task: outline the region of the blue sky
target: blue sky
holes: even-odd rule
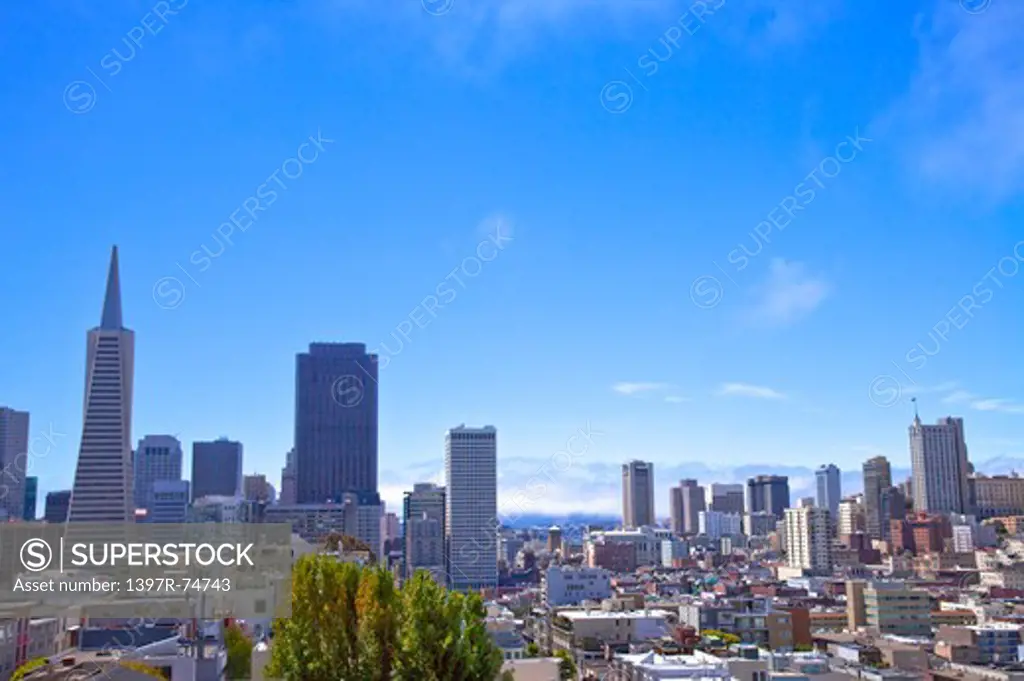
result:
[[[70,486],[80,430],[85,331],[98,323],[109,247],[120,245],[125,321],[138,334],[133,434],[178,433],[185,443],[225,435],[244,442],[247,472],[265,472],[276,482],[293,437],[294,357],[312,341],[359,341],[397,349],[396,328],[407,335],[381,375],[381,492],[393,503],[414,480],[435,476],[442,466],[443,431],[460,423],[497,425],[503,500],[544,470],[549,482],[528,510],[618,510],[618,462],[632,457],[655,461],[662,489],[676,472],[696,463],[726,481],[742,466],[807,468],[831,461],[848,471],[878,452],[905,466],[912,396],[929,422],[948,413],[964,416],[972,460],[1024,457],[1024,397],[1018,361],[1024,299],[1022,208],[1024,185],[1024,50],[1013,30],[1024,23],[1024,6],[1009,0],[926,0],[920,3],[838,0],[711,0],[692,2],[572,0],[274,1],[44,2],[0,7],[0,46],[9,58],[0,78],[5,219],[0,257],[5,326],[0,338],[0,403],[32,412],[32,433],[60,432],[52,451],[32,462],[44,491]],[[417,306],[455,275],[455,296],[426,318]],[[595,434],[578,456],[557,457],[581,429]]]

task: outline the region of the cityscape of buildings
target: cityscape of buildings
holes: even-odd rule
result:
[[[135,333],[125,327],[121,308],[118,251],[112,250],[99,326],[87,332],[83,427],[72,489],[46,492],[42,522],[284,523],[299,537],[314,544],[335,533],[355,538],[365,549],[363,558],[385,564],[401,582],[423,569],[448,589],[481,592],[489,601],[488,627],[509,661],[525,660],[528,644],[545,653],[565,651],[582,671],[633,673],[627,679],[740,678],[734,659],[762,662],[761,648],[789,656],[784,664],[767,660],[765,674],[841,673],[872,679],[968,678],[977,665],[989,665],[988,679],[1014,681],[1024,678],[1024,561],[1024,477],[976,474],[969,459],[963,418],[947,416],[927,426],[916,412],[907,430],[912,476],[894,482],[890,462],[879,455],[861,463],[862,490],[844,496],[840,466],[828,461],[814,472],[814,496],[794,500],[787,476],[759,473],[741,484],[683,479],[657,500],[654,462],[635,460],[622,463],[622,522],[611,526],[506,527],[498,510],[498,428],[455,425],[443,437],[444,485],[424,480],[405,492],[402,509],[387,510],[378,492],[378,359],[360,343],[313,343],[296,357],[295,446],[283,456],[280,491],[261,473],[246,474],[243,443],[224,437],[191,443],[191,478],[183,477],[185,446],[175,435],[145,434],[133,445],[131,430]],[[30,426],[29,413],[0,406],[0,460],[10,474],[0,512],[9,522],[36,521],[38,480],[23,474]],[[25,658],[23,647],[6,656],[0,642],[0,679]],[[709,638],[739,646],[715,657],[694,647]],[[33,624],[46,637],[61,636],[50,627]]]

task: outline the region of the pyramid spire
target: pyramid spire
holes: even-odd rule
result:
[[[108,276],[101,321],[99,328],[109,330],[122,330],[122,316],[117,245],[113,245],[112,249]]]

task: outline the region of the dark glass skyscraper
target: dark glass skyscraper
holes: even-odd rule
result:
[[[790,494],[787,476],[760,475],[747,480],[747,491],[748,513],[754,513],[765,511],[771,513],[778,519],[782,519],[785,509],[790,506]]]
[[[377,356],[368,354],[363,343],[313,343],[308,352],[297,354],[296,379],[295,457],[297,503],[324,503],[331,500],[338,501],[345,492],[376,493],[378,480],[378,373]]]

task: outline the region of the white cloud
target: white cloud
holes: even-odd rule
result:
[[[976,395],[964,390],[956,390],[941,400],[945,404],[961,404],[976,399]]]
[[[886,136],[906,143],[909,157],[925,179],[946,190],[953,190],[995,202],[1024,190],[1024,53],[1020,46],[1020,29],[1024,24],[1024,3],[1013,0],[993,2],[987,10],[978,14],[965,13],[956,3],[942,0],[929,18],[919,17],[920,64],[908,93],[880,123],[888,129]]]
[[[688,401],[689,399],[678,396],[672,395],[664,397],[664,401],[668,403],[682,403]]]
[[[736,396],[776,400],[785,399],[785,395],[771,388],[767,387],[741,383],[724,383],[719,389],[716,394],[720,396]]]
[[[646,392],[660,391],[670,388],[669,384],[652,382],[619,382],[612,387],[614,391],[620,394],[627,395],[633,395]]]
[[[775,325],[791,323],[809,314],[819,306],[830,293],[830,286],[822,279],[808,274],[803,264],[796,262],[788,262],[780,258],[774,258],[771,263],[768,280],[756,293],[757,300],[749,315],[753,321]]]
[[[1012,414],[1024,414],[1024,404],[1009,399],[999,398],[977,400],[971,403],[971,408],[978,411],[1007,413]]]

